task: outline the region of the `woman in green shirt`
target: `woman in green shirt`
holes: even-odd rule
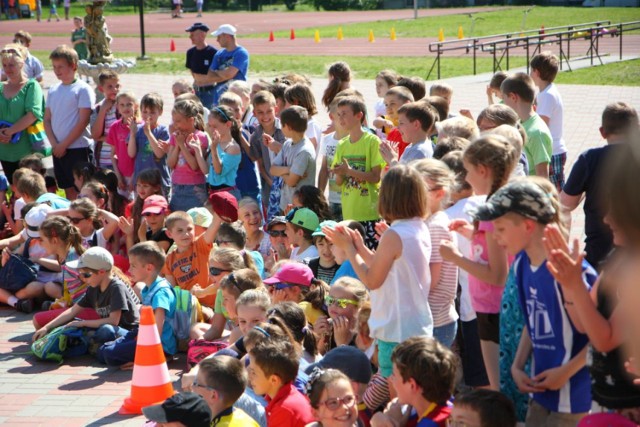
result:
[[[5,174],[10,182],[21,158],[33,152],[27,129],[37,122],[42,122],[45,106],[45,100],[41,86],[36,80],[27,78],[23,72],[24,64],[28,54],[25,48],[18,44],[8,44],[0,52],[0,56],[4,73],[8,79],[0,85],[0,120],[4,121],[4,126],[0,130],[0,160]],[[17,141],[13,142],[16,134],[20,135]]]

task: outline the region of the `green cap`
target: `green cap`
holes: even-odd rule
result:
[[[317,214],[310,209],[306,208],[293,208],[286,216],[286,220],[291,223],[297,225],[310,231],[315,232],[319,224],[319,220]]]
[[[326,237],[323,231],[322,232],[322,228],[327,227],[333,229],[337,226],[338,222],[331,220],[328,220],[321,222],[315,231],[311,236],[315,237],[319,236]]]

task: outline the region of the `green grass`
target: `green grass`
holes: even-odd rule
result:
[[[640,59],[625,61],[582,69],[571,72],[565,72],[558,74],[555,82],[562,84],[577,84],[598,85],[621,86],[640,86]]]
[[[413,19],[380,21],[342,25],[343,32],[345,38],[356,37],[367,37],[371,29],[377,37],[388,37],[393,26],[398,37],[437,37],[439,29],[443,29],[447,40],[457,37],[458,26],[462,26],[466,37],[470,37],[471,21],[466,12],[461,14]],[[557,26],[609,20],[613,23],[635,21],[640,20],[640,8],[595,8],[541,7],[537,6],[529,12],[527,16],[525,29],[538,29],[543,25],[547,28]],[[475,13],[476,21],[473,36],[480,36],[510,32],[518,32],[522,30],[523,12],[526,8],[522,7],[512,7],[500,11]],[[296,29],[296,37],[314,37],[314,32],[318,28],[321,37],[336,37],[339,25],[302,29]],[[289,30],[274,32],[276,37],[289,37]],[[248,34],[242,37],[268,37],[268,33]]]

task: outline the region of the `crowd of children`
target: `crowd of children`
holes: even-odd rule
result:
[[[104,99],[96,104],[92,89],[75,74],[83,39],[81,23],[74,33],[74,48],[59,46],[49,56],[59,83],[50,87],[43,123],[53,150],[55,183],[48,183],[40,154],[22,158],[2,208],[9,232],[1,242],[3,268],[17,256],[37,262],[37,277],[21,286],[0,282],[0,302],[32,314],[36,341],[63,324],[83,329],[91,342],[88,351],[109,366],[131,367],[135,356],[140,304],[153,308],[164,353],[186,352],[190,370],[182,376],[182,393],[143,411],[150,421],[180,421],[183,425],[304,426],[516,426],[576,426],[592,411],[617,414],[640,423],[640,391],[631,374],[640,370],[628,353],[636,350],[625,325],[638,315],[622,301],[639,299],[630,282],[637,265],[638,224],[621,201],[626,200],[640,213],[636,191],[625,180],[638,172],[638,113],[625,103],[610,104],[603,110],[601,133],[609,144],[583,152],[566,178],[562,97],[553,81],[558,70],[558,58],[546,52],[531,59],[532,73],[496,74],[487,89],[488,105],[473,121],[470,111],[450,112],[453,89],[445,84],[432,85],[385,70],[376,77],[376,117],[368,117],[365,97],[350,86],[352,72],[345,62],[332,64],[322,100],[332,124],[323,131],[315,119],[316,101],[305,77],[290,74],[253,86],[236,81],[211,110],[205,109],[185,82],[175,82],[171,125],[160,124],[164,101],[159,94],[122,91],[117,73],[105,70],[97,81]],[[568,241],[568,217],[585,196],[586,256]],[[177,320],[182,291],[190,296],[194,315],[187,328]],[[608,179],[618,182],[608,200]]]

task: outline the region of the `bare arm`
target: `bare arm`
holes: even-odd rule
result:
[[[318,187],[322,193],[323,192],[324,192],[327,186],[329,178],[329,169],[327,160],[326,156],[323,156],[318,177]]]
[[[223,70],[209,70],[206,76],[202,75],[202,77],[198,79],[198,86],[217,83],[224,82],[233,78],[239,71],[239,69],[233,66],[229,66],[229,67]]]
[[[176,166],[178,161],[180,149],[177,145],[172,145],[174,146],[170,146],[167,159],[167,164],[169,168],[174,169]]]
[[[536,165],[535,166],[535,172],[536,176],[538,176],[549,179],[549,163],[545,162],[544,163],[540,163]]]

